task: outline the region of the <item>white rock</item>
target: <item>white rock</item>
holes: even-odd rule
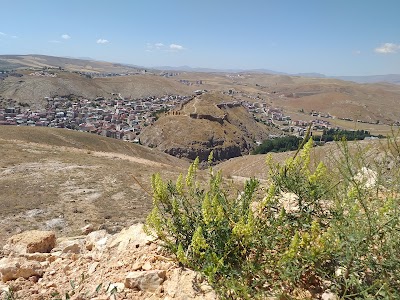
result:
[[[321,300],[337,300],[339,299],[337,295],[333,293],[329,292],[324,292],[321,296]]]
[[[136,224],[131,226],[127,229],[123,229],[120,233],[116,234],[114,239],[109,243],[109,248],[113,248],[117,247],[118,251],[122,251],[128,249],[129,246],[133,248],[143,246],[150,243],[154,238],[146,234],[143,229],[143,224]]]
[[[22,277],[26,279],[32,276],[36,275],[40,277],[44,274],[43,268],[39,262],[32,260],[28,260],[22,257],[16,258],[4,258],[0,260],[0,272],[2,281],[4,282]]]
[[[54,218],[49,220],[45,222],[45,228],[50,230],[57,229],[65,228],[67,224],[64,218],[62,217],[57,217],[59,218]]]
[[[295,213],[299,212],[300,209],[298,205],[298,197],[296,194],[292,193],[288,193],[282,192],[279,201],[287,213]]]
[[[153,269],[151,263],[150,265],[150,261],[149,263],[148,261],[144,263],[141,268],[145,271],[148,271]]]
[[[128,273],[125,279],[125,287],[127,288],[139,290],[146,292],[155,292],[164,281],[166,277],[166,272],[163,270],[153,270],[151,271],[136,271]]]
[[[98,230],[100,231],[96,231],[92,232],[86,236],[85,241],[85,245],[87,250],[95,250],[93,249],[99,250],[103,250],[108,240],[108,239],[112,236],[105,231],[107,230]]]
[[[115,293],[119,293],[123,291],[125,288],[125,284],[121,282],[116,282],[118,283],[111,283],[108,288],[107,293],[109,295],[111,295]]]
[[[335,271],[335,273],[336,277],[339,277],[343,276],[346,272],[346,268],[344,267],[338,267]]]
[[[88,269],[88,273],[89,275],[93,274],[96,270],[96,269],[99,264],[99,262],[93,262],[89,267]]]
[[[144,263],[143,261],[136,260],[135,263],[129,268],[133,271],[136,271],[141,269]]]
[[[86,235],[94,231],[94,226],[91,224],[89,224],[81,228],[81,230],[82,234]]]

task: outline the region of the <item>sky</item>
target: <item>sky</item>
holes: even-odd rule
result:
[[[201,0],[95,0],[22,0],[16,1],[0,0],[0,54],[39,54],[93,59],[131,64],[148,67],[165,66],[185,66],[224,69],[266,69],[294,74],[316,72],[331,76],[400,74],[400,0]]]

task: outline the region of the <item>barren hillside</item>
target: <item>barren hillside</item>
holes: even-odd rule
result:
[[[203,84],[207,89],[224,91],[233,90],[237,93],[238,97],[243,97],[243,93],[249,96],[260,97],[261,101],[273,106],[282,108],[289,115],[302,110],[307,114],[314,110],[324,113],[329,113],[337,117],[374,122],[378,121],[388,124],[399,121],[400,109],[400,86],[393,84],[360,84],[342,80],[323,78],[313,78],[294,76],[251,73],[218,74],[196,73],[181,73],[178,78],[194,81],[199,79],[203,79]]]
[[[65,72],[56,72],[57,77],[42,77],[31,75],[29,71],[24,71],[22,77],[13,77],[11,76],[0,82],[0,98],[8,99],[12,99],[16,101],[30,104],[31,109],[42,109],[46,103],[44,97],[48,97],[72,95],[80,96],[92,99],[99,97],[111,98],[113,93],[119,93],[123,97],[128,97],[137,98],[151,96],[161,96],[167,94],[176,94],[185,95],[193,93],[193,89],[170,79],[154,75],[138,75],[118,77],[98,78],[87,78],[78,74]]]
[[[263,124],[257,123],[247,111],[239,102],[233,103],[232,98],[218,93],[211,93],[196,97],[181,108],[169,113],[168,115],[163,116],[152,125],[144,129],[140,136],[141,142],[146,145],[160,150],[178,157],[182,157],[193,159],[199,156],[201,160],[206,160],[211,150],[214,152],[214,158],[218,161],[227,159],[241,155],[248,152],[254,145],[254,141],[266,139],[270,133],[275,132],[276,130]]]
[[[75,235],[78,229],[88,223],[112,232],[118,231],[124,226],[144,220],[152,205],[151,197],[145,190],[150,191],[150,178],[153,173],[160,172],[164,178],[175,179],[179,173],[186,172],[187,163],[166,154],[140,146],[95,135],[72,131],[43,128],[0,126],[0,207],[0,241],[5,241],[6,237],[22,230],[33,229],[48,229],[55,230],[61,235]]]
[[[137,67],[139,68],[120,64],[93,60],[89,59],[80,59],[61,57],[42,55],[0,55],[0,70],[3,69],[7,70],[9,69],[32,68],[41,68],[45,67],[52,68],[62,68],[69,71],[96,72],[100,73],[107,72],[113,72],[117,73],[126,72],[134,72],[139,71],[143,68]]]

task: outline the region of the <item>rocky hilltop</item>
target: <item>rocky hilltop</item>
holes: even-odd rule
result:
[[[117,234],[111,235],[104,230],[90,232],[92,228],[89,224],[82,229],[83,235],[69,238],[56,238],[55,233],[51,231],[28,231],[11,237],[3,249],[3,257],[0,261],[0,295],[2,299],[94,299],[216,299],[216,295],[210,286],[194,271],[179,267],[174,258],[165,253],[162,247],[151,237],[144,233],[142,224],[137,224],[123,230]]]
[[[268,135],[278,130],[257,122],[240,102],[234,101],[231,97],[218,93],[208,93],[196,97],[175,110],[168,113],[161,117],[151,126],[144,129],[139,138],[143,144],[152,148],[156,148],[162,151],[180,158],[186,158],[192,160],[198,156],[201,160],[206,160],[211,151],[213,151],[215,160],[220,161],[246,154],[254,147],[255,141],[267,139]]]

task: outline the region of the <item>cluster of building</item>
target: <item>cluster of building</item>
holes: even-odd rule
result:
[[[298,120],[294,120],[289,116],[284,114],[281,108],[269,107],[266,103],[254,102],[252,103],[244,101],[242,103],[244,107],[248,109],[250,113],[252,113],[255,119],[266,124],[278,127],[282,130],[293,134],[299,136],[303,136],[307,130],[310,125],[312,130],[320,130],[329,129],[332,127],[330,122],[326,120],[320,119],[315,119],[310,121]],[[325,116],[318,115],[318,116],[325,117]]]
[[[54,78],[57,77],[57,74],[52,72],[48,73],[50,72],[41,71],[37,71],[29,74],[31,76],[46,77],[50,77]]]
[[[182,79],[178,81],[181,83],[189,86],[192,85],[201,85],[204,83],[202,82],[204,81],[200,80],[193,81]]]
[[[71,99],[67,97],[46,97],[47,103],[46,109],[42,111],[34,111],[28,110],[24,111],[20,106],[8,107],[0,110],[0,125],[43,126],[61,128],[66,128],[93,133],[105,136],[129,141],[138,142],[138,136],[144,127],[153,124],[157,117],[157,113],[170,110],[176,106],[190,100],[193,96],[168,95],[160,97],[154,96],[136,99],[109,99],[99,98],[91,100],[83,98],[75,99]]]
[[[112,77],[125,76],[129,76],[141,74],[145,74],[148,72],[145,70],[139,70],[139,69],[135,71],[123,72],[118,72],[120,73],[114,72],[90,72],[76,71],[72,72],[75,73],[85,77],[92,78],[101,78]]]
[[[162,71],[164,72],[159,73],[160,76],[165,77],[167,78],[177,76],[181,74],[178,72],[166,72]]]

